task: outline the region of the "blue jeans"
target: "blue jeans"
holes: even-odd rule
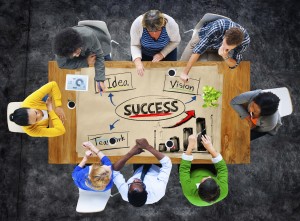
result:
[[[177,48],[176,48],[168,54],[164,59],[161,60],[163,61],[177,61]],[[143,54],[143,50],[142,52],[142,59],[140,60],[145,61],[151,61],[153,60],[153,56],[150,56]]]
[[[251,130],[250,135],[250,139],[251,141],[266,135],[269,133],[265,132],[259,132]]]
[[[110,54],[106,55],[104,57],[105,62],[106,61],[111,61],[112,60]]]

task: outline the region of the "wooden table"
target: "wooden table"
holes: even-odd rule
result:
[[[235,164],[250,163],[250,136],[249,127],[246,121],[242,121],[230,106],[230,102],[232,98],[241,93],[250,90],[250,62],[242,61],[238,67],[232,70],[223,62],[197,62],[194,66],[205,66],[218,65],[218,72],[223,75],[222,114],[221,143],[221,153],[223,157],[228,164]],[[48,162],[51,164],[75,164],[81,161],[76,152],[76,108],[72,110],[64,108],[67,119],[65,123],[66,133],[62,136],[53,138],[49,138],[48,145]],[[66,104],[69,99],[76,100],[76,92],[65,90],[66,73],[75,73],[76,70],[59,69],[57,65],[56,61],[49,61],[48,74],[49,81],[56,81],[58,84],[62,94],[62,103]],[[186,62],[181,62],[160,62],[156,63],[148,62],[144,62],[145,68],[166,67],[182,67],[186,66]],[[133,62],[125,61],[112,61],[104,63],[106,67],[115,68],[133,68],[135,67]],[[158,161],[153,157],[143,157],[135,156],[128,161],[128,163],[157,163]],[[194,160],[193,163],[211,163],[211,160]],[[88,163],[99,162],[99,159],[95,158],[91,158]],[[112,162],[116,162],[121,157],[110,157]],[[180,159],[172,159],[172,162],[176,164],[180,163]]]

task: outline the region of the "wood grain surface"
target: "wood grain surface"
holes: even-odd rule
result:
[[[250,134],[248,125],[246,121],[242,121],[230,106],[230,100],[237,95],[243,92],[250,90],[250,62],[244,60],[237,68],[231,69],[223,62],[197,62],[194,66],[203,66],[218,65],[218,69],[219,73],[224,75],[223,84],[222,116],[221,141],[221,153],[223,157],[228,164],[237,164],[250,163]],[[76,91],[65,91],[65,84],[66,74],[71,73],[76,73],[76,70],[59,69],[57,65],[56,61],[49,61],[48,66],[48,77],[49,81],[56,81],[58,84],[62,94],[62,100],[63,106],[67,119],[65,123],[66,133],[62,136],[53,138],[49,138],[48,145],[48,162],[51,164],[74,164],[81,161],[76,152],[76,108],[72,110],[67,108],[68,99],[76,101]],[[144,62],[145,68],[158,67],[182,67],[186,65],[186,62],[181,62],[160,62],[156,63],[148,62]],[[120,68],[131,68],[135,67],[133,62],[127,61],[110,61],[105,63],[105,67]],[[128,161],[128,163],[159,163],[154,157],[142,157],[135,156]],[[211,160],[194,160],[193,163],[211,163]],[[89,159],[89,163],[99,162],[98,158],[94,157]],[[179,164],[181,159],[172,159],[172,163]],[[116,162],[121,156],[119,157],[110,157],[112,162]]]

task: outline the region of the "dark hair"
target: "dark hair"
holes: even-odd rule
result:
[[[54,53],[60,56],[67,57],[71,55],[73,53],[79,48],[83,46],[83,41],[79,33],[72,28],[65,28],[55,36],[53,43],[53,49]]]
[[[143,27],[148,29],[151,31],[156,31],[160,29],[166,24],[166,20],[163,15],[159,10],[151,10],[147,12],[146,12],[143,17],[142,21],[142,25]]]
[[[263,92],[259,94],[252,100],[261,108],[260,116],[266,116],[274,114],[278,109],[280,98],[271,92]]]
[[[229,29],[225,32],[226,43],[231,46],[234,45],[240,45],[242,42],[244,38],[244,35],[241,29],[236,27],[233,27]]]
[[[130,204],[136,207],[140,207],[144,205],[145,204],[147,200],[147,196],[148,194],[146,190],[144,188],[142,192],[140,192],[136,190],[134,190],[130,192],[128,192],[128,200]]]
[[[219,186],[214,179],[210,178],[207,178],[204,182],[200,183],[199,188],[198,186],[198,191],[199,197],[203,200],[207,202],[212,202],[219,198],[220,194],[220,188]]]
[[[9,117],[10,121],[14,122],[19,125],[22,126],[26,126],[30,125],[29,122],[28,109],[30,108],[19,108],[14,111],[14,113],[10,114]]]

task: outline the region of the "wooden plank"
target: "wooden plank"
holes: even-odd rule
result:
[[[171,61],[165,61],[163,62],[143,62],[144,67],[147,68],[152,68],[171,67],[185,67],[187,63],[188,62],[182,61],[175,61],[177,62]],[[105,63],[105,67],[118,68],[135,68],[135,64],[133,62],[129,61],[106,61]],[[207,66],[218,65],[222,62],[212,61],[208,61],[210,62],[198,62],[193,65],[195,66]]]
[[[244,121],[240,120],[238,114],[231,108],[230,103],[231,99],[237,95],[250,89],[250,62],[242,62],[238,67],[232,70],[227,67],[225,63],[221,63],[219,70],[224,71],[223,88],[222,123],[222,127],[221,131],[222,135],[221,141],[222,147],[222,155],[226,162],[230,164],[250,163],[250,134],[248,124]]]
[[[227,163],[231,164],[250,163],[250,135],[248,126],[246,122],[242,121],[230,106],[230,100],[237,95],[243,92],[250,90],[250,62],[243,61],[236,69],[229,69],[224,62],[197,62],[194,66],[205,66],[218,65],[219,71],[220,74],[224,74],[223,88],[222,113],[222,130],[221,135],[222,153],[223,157]],[[49,151],[48,162],[54,164],[74,164],[80,162],[81,158],[77,158],[76,147],[76,108],[70,111],[66,106],[68,99],[76,100],[76,93],[72,91],[67,91],[64,89],[65,85],[65,75],[68,73],[75,73],[75,70],[67,70],[59,69],[55,61],[49,61],[49,81],[55,80],[58,84],[62,93],[62,99],[64,110],[66,114],[67,120],[65,124],[66,129],[66,133],[64,136],[53,138],[49,138]],[[186,62],[160,62],[156,63],[150,62],[144,62],[144,66],[147,68],[156,67],[182,67],[186,66]],[[106,67],[121,68],[131,68],[135,67],[133,62],[127,61],[113,61],[104,63]],[[153,157],[143,157],[135,156],[127,162],[130,163],[157,163],[158,161]],[[211,163],[210,160],[197,160],[192,163]],[[88,163],[98,162],[100,161],[96,157],[90,159]],[[172,159],[172,163],[176,164],[180,163],[180,159]],[[121,157],[111,157],[111,162],[115,162]]]
[[[71,110],[67,108],[67,103],[69,99],[76,101],[76,93],[73,91],[66,91],[65,86],[66,74],[71,73],[75,73],[75,70],[59,69],[55,61],[50,61],[48,65],[48,72],[49,70],[48,77],[49,81],[56,81],[60,89],[62,96],[62,102],[64,111],[66,115],[66,120],[64,124],[66,131],[66,133],[62,136],[51,138],[48,139],[48,162],[52,164],[62,164],[75,163],[77,160],[77,154],[74,150],[76,143],[76,109]]]
[[[131,164],[135,163],[140,164],[144,163],[153,164],[157,164],[160,162],[154,157],[145,157],[133,156],[129,161],[128,159],[127,164]],[[204,164],[211,164],[211,160],[197,159],[198,160],[193,160],[193,163]],[[88,159],[88,163],[99,163],[99,158],[95,157]],[[109,159],[113,162],[114,162],[118,161],[121,157],[122,156],[110,156]],[[177,158],[171,158],[172,163],[175,164],[180,164],[181,159]],[[83,158],[78,158],[78,164],[82,159]]]

